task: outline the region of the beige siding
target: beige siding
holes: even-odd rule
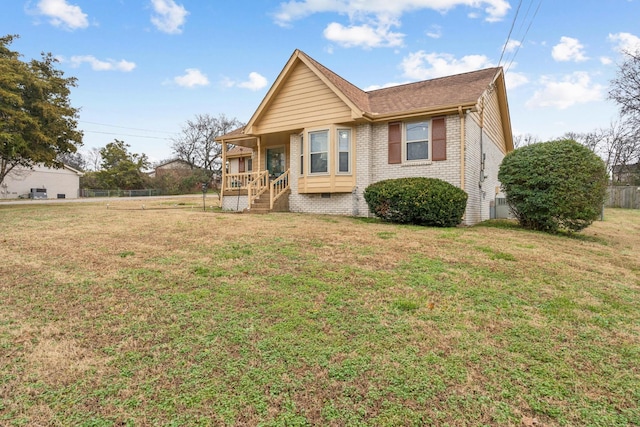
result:
[[[260,133],[275,132],[290,129],[299,129],[321,123],[339,123],[351,120],[351,109],[330,89],[303,63],[298,63],[292,71],[287,80],[271,102],[266,108],[264,113],[257,122],[255,126]]]
[[[322,193],[345,192],[352,192],[355,186],[355,175],[328,175],[324,176],[316,176],[298,177],[298,193]]]
[[[502,118],[500,114],[498,96],[496,91],[494,90],[486,96],[485,100],[484,117],[484,129],[490,138],[499,148],[504,153],[506,153],[506,144],[503,132]]]

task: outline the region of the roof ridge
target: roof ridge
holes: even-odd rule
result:
[[[378,92],[390,89],[413,85],[422,84],[429,82],[436,82],[437,80],[450,79],[476,73],[485,72],[489,70],[498,70],[503,67],[497,66],[495,67],[489,67],[481,69],[455,74],[437,77],[431,79],[421,80],[410,82],[398,84],[391,86],[380,88],[364,92],[371,95],[374,92]]]

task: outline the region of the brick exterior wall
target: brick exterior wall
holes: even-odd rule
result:
[[[290,137],[290,150],[291,160],[290,179],[291,193],[289,196],[289,208],[290,212],[321,214],[342,215],[356,216],[359,214],[357,210],[356,193],[336,193],[328,194],[328,197],[324,197],[320,194],[298,194],[298,179],[300,175],[300,139],[298,134],[292,134]],[[356,170],[359,174],[358,164]],[[356,157],[361,154],[357,152]],[[358,135],[358,129],[355,134]]]
[[[242,211],[248,207],[248,197],[245,193],[245,195],[225,195],[222,200],[222,205],[221,207],[223,211]]]
[[[461,151],[460,141],[461,135],[460,118],[457,114],[446,117],[447,144],[447,159],[443,161],[432,161],[398,164],[388,164],[388,123],[368,123],[358,124],[355,128],[355,156],[356,186],[352,193],[334,193],[323,196],[319,194],[298,194],[298,179],[300,175],[300,139],[298,134],[290,134],[290,183],[289,208],[290,212],[321,214],[360,216],[372,216],[362,194],[368,185],[386,179],[406,177],[428,177],[442,179],[458,187],[461,185],[460,166]],[[485,156],[485,179],[480,183],[481,156],[480,151],[480,128],[473,114],[466,116],[465,125],[465,190],[469,196],[463,224],[471,225],[490,218],[490,203],[495,199],[496,189],[500,185],[497,179],[498,169],[504,155],[487,134],[483,133],[482,143]],[[247,207],[247,196],[240,196],[240,200],[235,196],[224,196],[222,208],[226,210],[236,210],[236,205],[241,210]]]
[[[481,161],[480,126],[472,116],[467,116],[465,129],[467,142],[465,150],[465,190],[468,195],[467,209],[465,213],[464,224],[472,225],[490,218],[490,203],[495,200],[496,190],[500,185],[497,176],[504,154],[484,131],[482,135],[482,149],[485,154],[485,170],[481,178]]]

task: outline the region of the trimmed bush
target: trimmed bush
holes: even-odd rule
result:
[[[606,191],[607,179],[605,164],[599,157],[587,148],[572,140],[557,140],[522,147],[506,155],[500,167],[498,177],[506,194],[507,202],[521,226],[530,229],[551,232],[562,230],[577,232],[587,227],[600,215]]]
[[[467,195],[463,190],[439,179],[417,177],[419,178],[404,178],[384,180],[370,185],[365,189],[364,196],[370,210],[378,217],[386,221],[393,222],[445,227],[451,227],[460,224],[466,207]]]

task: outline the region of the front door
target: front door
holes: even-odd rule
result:
[[[286,163],[285,154],[285,147],[277,147],[275,148],[268,148],[266,151],[266,163],[267,169],[269,173],[269,177],[272,179],[276,178],[282,174],[285,170]]]

